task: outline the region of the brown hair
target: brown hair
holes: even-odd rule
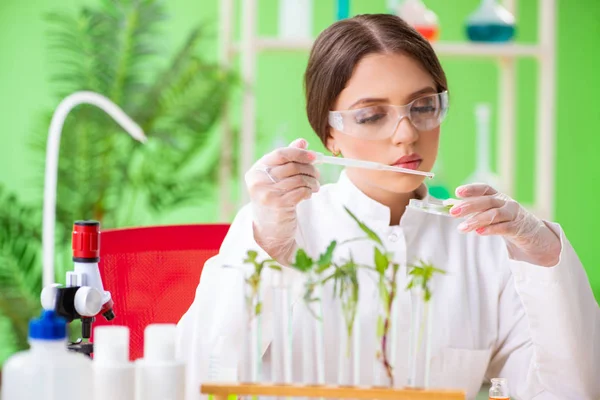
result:
[[[307,116],[312,127],[325,145],[329,136],[328,113],[350,78],[356,65],[364,56],[374,53],[403,53],[418,61],[434,80],[438,91],[447,90],[447,82],[445,74],[433,49],[428,41],[402,19],[390,14],[365,14],[336,22],[321,33],[312,47],[304,80]]]

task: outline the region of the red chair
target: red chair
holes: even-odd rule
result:
[[[132,228],[102,231],[100,247],[100,272],[105,290],[110,291],[115,304],[114,309],[116,317],[113,321],[108,322],[99,315],[93,327],[105,325],[124,325],[130,328],[130,358],[134,360],[142,357],[144,328],[151,323],[177,323],[192,303],[205,261],[217,253],[230,225],[179,225]]]

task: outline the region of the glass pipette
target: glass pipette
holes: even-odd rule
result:
[[[388,165],[370,161],[328,156],[318,152],[315,152],[316,155],[315,164],[327,164],[340,165],[350,167],[355,167],[376,170],[381,170],[405,173],[409,174],[425,176],[431,178],[433,178],[435,174],[431,172],[427,172]]]

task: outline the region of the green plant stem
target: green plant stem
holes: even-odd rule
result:
[[[418,337],[416,350],[418,350],[421,346],[425,332],[425,327],[427,319],[427,315],[429,311],[429,302],[424,300],[423,308],[423,312],[421,314],[421,319],[419,329],[419,333]]]
[[[396,277],[398,268],[394,266],[392,276],[390,283],[390,287],[391,286],[388,304],[386,304],[386,315],[384,323],[384,329],[383,336],[381,340],[381,360],[384,368],[388,377],[391,387],[394,387],[393,367],[390,362],[388,356],[387,348],[388,342],[388,336],[390,328],[391,320],[392,308],[396,293],[397,286],[396,281]]]

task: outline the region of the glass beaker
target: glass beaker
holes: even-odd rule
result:
[[[413,388],[429,388],[430,384],[431,341],[432,335],[433,316],[432,309],[432,299],[426,299],[424,290],[420,286],[416,286],[411,289],[411,321],[409,345],[409,369],[407,386]]]
[[[480,42],[505,42],[509,41],[514,37],[515,31],[515,17],[495,0],[482,0],[480,5],[468,18],[466,24],[466,30],[467,36],[471,41]]]
[[[489,390],[489,399],[502,400],[510,400],[507,380],[504,378],[491,378],[491,386]]]
[[[284,384],[290,384],[292,381],[292,338],[291,297],[289,281],[284,271],[273,270],[269,272],[272,274],[272,283],[271,287],[273,311],[273,338],[271,346],[271,378],[273,383]]]

